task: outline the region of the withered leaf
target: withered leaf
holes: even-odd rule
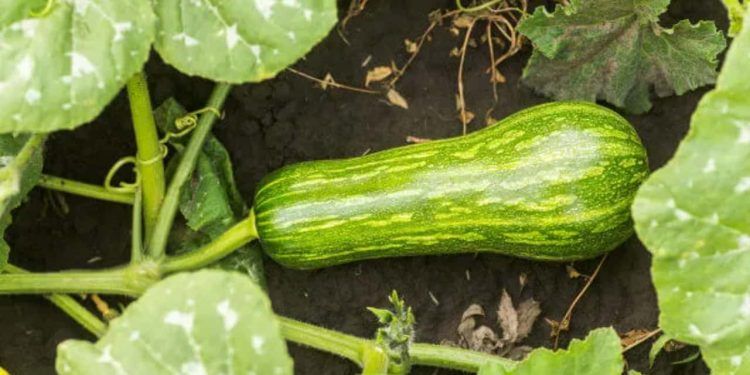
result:
[[[408,53],[412,54],[417,52],[418,51],[418,47],[417,43],[414,42],[409,39],[405,39],[404,42],[405,48]]]
[[[627,347],[637,342],[646,336],[650,334],[650,331],[645,329],[633,329],[621,335],[621,344],[623,347]]]
[[[422,143],[426,143],[432,141],[432,139],[427,138],[423,138],[410,135],[406,137],[406,142],[409,143],[413,143],[417,144]],[[469,274],[467,269],[467,279],[471,280],[470,279]]]
[[[503,340],[510,342],[516,342],[518,335],[518,328],[519,324],[518,319],[518,314],[515,308],[514,308],[512,300],[506,290],[503,290],[500,301],[497,313],[498,315],[498,323],[502,329],[503,333]]]
[[[398,106],[402,108],[407,109],[409,108],[408,103],[395,89],[391,89],[387,92],[386,96],[389,102],[394,105]]]
[[[333,77],[330,73],[327,73],[322,81],[321,83],[320,81],[320,85],[323,90],[325,90],[327,89],[329,85],[334,84],[336,83]]]
[[[469,341],[469,345],[470,349],[477,351],[488,353],[493,353],[497,349],[499,344],[497,335],[492,329],[486,326],[480,326],[479,328],[475,329],[472,333],[471,339]]]
[[[471,26],[475,21],[476,20],[472,17],[468,15],[461,15],[461,16],[454,18],[452,23],[454,27],[461,28],[467,28]]]
[[[531,331],[535,322],[541,313],[540,303],[531,298],[520,303],[517,309],[518,319],[517,337],[516,342],[520,341],[527,337]]]
[[[472,339],[473,332],[476,326],[476,317],[485,317],[485,312],[481,306],[477,304],[472,304],[465,310],[462,316],[461,321],[457,329],[457,332],[459,336],[459,344],[463,343],[468,345],[468,344]]]
[[[393,72],[390,66],[378,66],[368,70],[365,81],[365,87],[369,87],[370,82],[377,82],[382,80],[390,76]]]

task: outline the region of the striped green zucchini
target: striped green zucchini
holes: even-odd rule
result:
[[[632,234],[629,208],[637,188],[648,174],[646,152],[632,126],[615,112],[590,103],[568,102],[541,105],[516,113],[495,125],[461,137],[401,147],[351,159],[305,162],[284,167],[266,177],[257,190],[254,205],[258,234],[264,250],[275,260],[285,266],[308,269],[372,258],[476,252],[490,252],[540,260],[572,260],[592,257],[613,249]]]

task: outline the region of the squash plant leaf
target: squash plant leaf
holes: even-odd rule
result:
[[[184,273],[169,277],[148,289],[142,297],[127,307],[122,316],[112,321],[106,334],[94,344],[78,340],[68,340],[59,345],[56,366],[59,374],[95,375],[104,374],[153,374],[292,374],[292,362],[287,352],[278,321],[271,309],[270,303],[264,292],[247,277],[237,273],[217,270],[204,270],[194,273]]]
[[[210,134],[207,138],[199,155],[192,178],[186,183],[181,192],[179,207],[188,227],[176,228],[172,239],[176,246],[175,252],[182,253],[194,250],[216,238],[233,225],[247,216],[248,209],[235,183],[232,164],[228,152],[217,138]],[[247,274],[263,285],[262,255],[260,247],[247,245],[222,259],[217,265],[221,268],[240,271]],[[158,127],[164,132],[181,133],[175,127],[175,122],[187,114],[183,106],[170,97],[153,112]],[[173,171],[181,151],[190,137],[171,137],[171,145],[178,150],[177,157],[173,158],[168,167],[168,172]]]
[[[653,255],[652,276],[657,292],[660,311],[660,325],[666,334],[682,342],[699,345],[705,360],[715,374],[750,374],[750,269],[750,80],[747,75],[747,58],[750,53],[750,26],[746,23],[742,31],[735,39],[726,59],[715,90],[704,96],[693,116],[690,131],[679,147],[673,159],[663,168],[654,173],[640,189],[634,202],[633,213],[638,235]]]
[[[581,375],[620,375],[623,371],[624,363],[621,352],[620,338],[612,328],[600,328],[594,330],[583,340],[572,340],[567,350],[554,351],[544,348],[535,349],[526,358],[511,369],[506,369],[502,365],[494,363],[488,363],[480,368],[478,375],[509,375],[542,374]]]
[[[256,82],[272,77],[304,55],[325,36],[337,21],[336,0],[231,0],[221,1],[197,0],[154,0],[154,8],[157,15],[157,36],[155,47],[164,60],[186,74],[195,75],[214,80],[237,83]]]
[[[658,25],[658,18],[667,8],[669,0],[612,1],[608,0],[572,0],[568,6],[558,5],[553,13],[549,13],[541,6],[519,26],[519,31],[534,43],[534,51],[523,73],[524,82],[542,94],[561,100],[603,100],[634,113],[646,112],[651,108],[650,91],[652,86],[659,97],[669,96],[675,93],[679,95],[703,85],[714,83],[718,64],[717,55],[725,48],[725,40],[712,21],[693,24],[686,20],[680,21],[671,30]]]
[[[47,132],[63,129],[71,129],[96,117],[121,89],[129,78],[141,69],[148,57],[154,34],[154,14],[149,0],[85,0],[71,1],[35,0],[6,0],[0,2],[0,109],[0,133],[17,132]]]
[[[730,23],[728,34],[731,37],[735,37],[741,31],[743,22],[743,17],[745,12],[745,8],[748,3],[740,2],[743,0],[722,0],[724,4],[727,9],[728,16]]]
[[[11,211],[21,204],[28,192],[35,186],[41,175],[43,163],[43,150],[44,135],[21,135],[15,136],[6,134],[0,136],[0,271],[6,263],[9,251],[9,247],[2,237],[5,230],[12,222]]]

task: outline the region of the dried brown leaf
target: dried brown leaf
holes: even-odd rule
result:
[[[621,344],[623,347],[627,347],[639,341],[643,338],[651,333],[649,330],[643,329],[635,329],[627,332],[621,335]]]
[[[582,276],[584,276],[576,270],[572,265],[566,265],[565,267],[569,278],[573,279],[581,277]]]
[[[459,342],[468,345],[471,341],[473,336],[473,332],[476,326],[476,317],[484,317],[485,313],[482,307],[476,304],[472,304],[465,310],[462,316],[461,321],[457,329],[457,332],[459,336]]]
[[[512,300],[506,290],[503,290],[500,301],[497,313],[498,315],[498,323],[503,332],[503,340],[509,342],[516,342],[518,335],[518,328],[519,324],[518,317],[518,313],[514,307]]]
[[[417,52],[418,50],[418,44],[414,42],[409,39],[405,39],[404,42],[405,48],[408,53],[412,54]]]
[[[469,341],[469,347],[471,350],[483,352],[488,353],[492,353],[499,348],[498,338],[495,332],[490,328],[486,326],[480,326],[479,328],[475,329],[472,333],[471,339]]]
[[[471,123],[474,118],[475,118],[475,114],[474,113],[469,111],[465,111],[465,123],[467,124]],[[464,117],[460,112],[458,115],[459,120],[463,122],[462,123],[464,122]]]
[[[455,47],[450,51],[449,56],[452,57],[459,57],[461,54],[460,49],[457,47]]]
[[[320,83],[321,88],[324,90],[325,90],[330,86],[328,85],[334,84],[336,83],[333,77],[330,73],[327,73],[324,78]]]
[[[478,45],[477,41],[473,38],[470,38],[468,41],[468,46],[474,48],[476,48]]]
[[[454,27],[459,28],[464,28],[464,29],[469,27],[475,22],[474,17],[467,15],[461,15],[461,16],[454,18],[452,23]]]
[[[519,342],[528,336],[532,329],[534,324],[541,313],[540,303],[531,298],[520,303],[517,309],[518,319],[517,337],[515,342]]]
[[[365,83],[365,87],[369,87],[370,82],[376,82],[381,81],[390,76],[393,71],[391,67],[387,66],[378,66],[371,69],[367,72]]]
[[[497,69],[493,69],[493,74],[491,78],[491,81],[497,83],[505,83],[506,81],[506,79],[504,75]]]
[[[458,28],[454,27],[450,27],[449,30],[450,33],[455,37],[459,36],[460,34],[460,30]]]
[[[409,136],[406,137],[406,142],[409,143],[419,144],[420,143],[426,143],[432,141],[432,139],[426,138],[422,138],[409,135]],[[467,272],[467,279],[470,279],[468,275],[468,269]]]
[[[398,106],[402,108],[407,109],[409,108],[408,103],[395,89],[391,89],[387,92],[386,96],[389,102],[394,105]]]

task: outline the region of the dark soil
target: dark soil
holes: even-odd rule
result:
[[[455,110],[457,60],[448,54],[460,41],[440,27],[397,88],[409,103],[409,111],[387,105],[380,97],[337,90],[322,91],[309,81],[286,72],[266,83],[236,86],[226,106],[226,118],[214,130],[232,154],[239,187],[249,203],[260,178],[280,166],[304,160],[349,157],[402,145],[408,135],[429,138],[457,136],[462,132]],[[538,263],[495,255],[466,255],[369,261],[309,272],[286,270],[270,261],[265,262],[271,298],[277,313],[353,334],[371,337],[377,324],[365,306],[386,306],[389,291],[396,289],[415,310],[418,341],[435,342],[454,340],[461,314],[472,302],[485,306],[491,323],[502,289],[506,289],[516,301],[531,297],[541,302],[542,317],[559,320],[585,281],[568,277],[564,264]],[[99,202],[66,195],[67,213],[60,209],[59,196],[39,189],[33,191],[27,204],[15,212],[15,222],[7,236],[13,249],[12,262],[36,271],[116,265],[128,259],[130,210],[120,205]],[[405,61],[404,38],[416,39],[428,24],[427,13],[441,7],[451,7],[452,1],[371,1],[364,13],[350,22],[346,31],[348,46],[335,31],[295,67],[320,78],[330,72],[337,81],[361,85],[368,67]],[[651,257],[635,237],[609,255],[598,278],[575,310],[570,331],[561,337],[561,346],[597,327],[613,325],[618,332],[657,328],[658,309],[649,271]],[[1,297],[0,302],[0,363],[13,374],[53,374],[55,347],[62,339],[92,337],[41,297]],[[120,157],[134,153],[127,100],[122,94],[96,121],[73,132],[55,133],[48,143],[45,169],[48,173],[99,184],[109,167]],[[465,71],[468,109],[477,114],[470,131],[484,125],[483,114],[494,105],[496,119],[545,100],[519,84],[519,77],[528,55],[527,50],[501,67],[509,82],[499,86],[499,101],[494,104],[488,77],[484,73],[489,57],[483,48],[469,53]],[[629,117],[646,143],[654,169],[666,163],[688,128],[690,116],[705,89],[679,97],[656,100],[654,108],[648,115]],[[189,108],[201,108],[210,90],[210,82],[182,76],[154,58],[148,69],[156,104],[173,95]],[[653,374],[708,374],[702,361],[672,367],[669,361],[686,357],[690,350],[660,356],[653,371],[648,371],[648,342],[626,353],[630,368]],[[354,365],[327,354],[291,345],[297,374],[353,374],[359,370]],[[725,14],[719,1],[675,0],[664,21],[713,19],[726,30]],[[549,326],[540,318],[524,345],[551,347]],[[590,273],[597,264],[597,259],[574,264],[581,273]],[[521,273],[528,275],[527,285],[522,289],[518,280]],[[415,374],[434,374],[435,369],[417,368]],[[372,60],[366,69],[360,65],[371,54]]]

